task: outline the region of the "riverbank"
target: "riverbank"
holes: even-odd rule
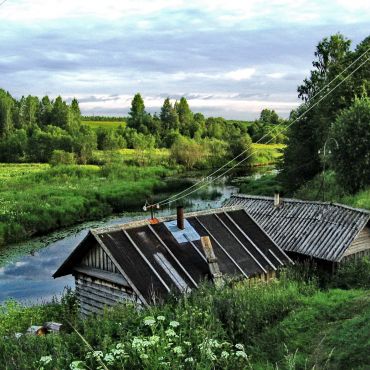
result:
[[[113,151],[96,151],[92,159],[95,164],[85,165],[61,165],[52,167],[48,164],[33,163],[13,164],[0,164],[0,247],[9,244],[25,240],[29,238],[90,220],[97,220],[116,213],[133,210],[137,211],[141,209],[146,199],[158,199],[165,194],[182,190],[191,184],[185,179],[169,182],[164,179],[171,176],[178,177],[185,172],[183,168],[175,163],[170,157],[170,152],[165,149],[141,150],[124,149]],[[275,162],[280,155],[282,146],[278,144],[267,145],[263,144],[252,144],[256,152],[252,162],[252,166],[263,165]]]
[[[332,289],[321,291],[315,284],[284,279],[250,286],[241,283],[227,286],[220,290],[204,285],[186,297],[172,298],[168,302],[140,310],[128,305],[122,305],[106,311],[98,320],[95,316],[85,321],[80,319],[74,295],[69,293],[58,303],[27,307],[12,302],[0,307],[0,362],[4,369],[84,369],[107,368],[111,370],[126,368],[155,369],[209,369],[213,368],[232,369],[301,369],[308,368],[343,369],[349,366],[353,369],[364,369],[370,365],[368,355],[368,333],[370,329],[370,299],[368,290],[355,289],[349,290]],[[58,335],[49,335],[42,337],[24,335],[17,339],[15,333],[24,333],[31,324],[37,324],[52,320],[63,323],[65,331]]]
[[[101,166],[91,165],[74,165],[51,167],[46,164],[7,164],[0,165],[1,188],[0,233],[0,246],[19,241],[88,220],[96,220],[107,216],[113,213],[141,208],[146,199],[156,190],[160,191],[165,190],[164,177],[174,174],[175,170],[164,166],[151,166],[141,167],[115,163]]]

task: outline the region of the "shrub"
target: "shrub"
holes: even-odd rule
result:
[[[332,281],[332,286],[344,289],[359,288],[370,289],[370,259],[367,257],[360,259],[353,259],[349,261],[342,262],[337,270],[334,275]]]
[[[59,165],[61,164],[65,165],[70,164],[75,164],[76,162],[74,153],[63,151],[65,150],[54,150],[52,153],[49,163],[53,166]]]

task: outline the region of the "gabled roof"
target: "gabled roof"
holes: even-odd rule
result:
[[[232,276],[248,277],[274,270],[291,262],[289,258],[266,234],[241,207],[237,207],[226,208],[185,214],[185,231],[180,231],[174,224],[175,216],[158,219],[158,223],[153,224],[148,220],[138,221],[130,223],[92,230],[54,274],[54,278],[73,273],[74,267],[78,265],[92,244],[97,243],[104,249],[121,272],[130,285],[138,295],[150,302],[153,291],[157,296],[161,296],[171,291],[182,291],[186,288],[192,289],[197,287],[199,282],[207,278],[209,274],[209,267],[200,240],[201,236],[209,236],[222,274]]]
[[[358,209],[335,203],[317,202],[292,199],[282,199],[280,207],[274,207],[274,197],[242,195],[238,193],[225,202],[225,206],[238,206],[243,207],[277,244],[286,251],[298,253],[325,260],[339,262],[346,250],[351,244],[358,234],[370,220],[370,212],[362,209]]]

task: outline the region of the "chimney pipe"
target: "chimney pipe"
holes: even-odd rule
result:
[[[184,225],[184,210],[183,206],[178,206],[177,209],[177,227],[182,230],[185,228]]]
[[[280,205],[280,196],[279,192],[275,192],[274,195],[274,205],[275,207],[279,207]]]

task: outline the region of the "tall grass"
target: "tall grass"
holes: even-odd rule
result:
[[[0,369],[97,369],[102,368],[119,369],[298,369],[325,368],[329,369],[346,368],[350,363],[352,368],[366,368],[368,359],[366,350],[367,342],[366,335],[369,325],[370,300],[367,291],[342,290],[319,291],[315,285],[291,281],[283,277],[281,281],[272,281],[268,284],[230,283],[221,289],[205,284],[189,295],[169,297],[166,302],[139,310],[132,305],[121,305],[105,311],[99,318],[93,317],[83,320],[78,315],[73,294],[67,294],[61,303],[54,302],[47,305],[26,308],[8,302],[0,311]],[[43,337],[23,336],[16,340],[14,333],[25,331],[29,325],[51,320],[62,322],[66,329],[59,335],[50,335]]]
[[[21,240],[31,236],[44,233],[82,221],[101,218],[114,212],[118,212],[141,207],[146,198],[150,196],[154,188],[160,185],[164,177],[171,172],[168,168],[157,166],[138,167],[116,163],[110,163],[103,166],[88,165],[84,166],[70,165],[51,168],[47,165],[25,167],[17,165],[0,166],[0,176],[3,180],[0,185],[0,245]]]

